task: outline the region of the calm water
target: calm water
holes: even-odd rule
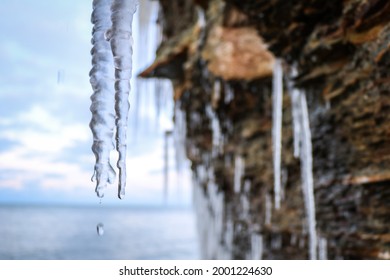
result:
[[[0,206],[0,259],[152,259],[199,259],[196,231],[192,210],[114,208],[104,207],[53,207],[23,206]],[[99,236],[97,232],[97,226],[100,222],[104,225],[104,234]]]

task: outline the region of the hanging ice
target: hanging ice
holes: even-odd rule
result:
[[[319,237],[318,240],[318,258],[321,260],[327,260],[327,239],[322,237]]]
[[[119,156],[117,165],[119,169],[119,180],[118,195],[120,199],[124,196],[126,175],[126,140],[127,118],[129,107],[128,99],[132,66],[131,56],[132,52],[132,18],[137,6],[137,0],[95,0],[93,4],[92,23],[94,24],[92,41],[93,47],[91,51],[93,68],[90,73],[90,80],[94,93],[91,98],[92,102],[91,109],[93,116],[90,124],[94,137],[94,142],[92,148],[96,158],[95,172],[94,176],[97,182],[96,191],[99,197],[103,197],[103,191],[107,184],[113,182],[115,173],[110,163],[110,152],[113,148],[114,119],[116,126],[116,146]],[[113,66],[115,66],[115,73],[113,76]],[[115,87],[115,99],[113,92]],[[115,85],[112,84],[115,79]]]
[[[237,155],[235,158],[235,162],[234,177],[234,189],[235,193],[236,193],[240,192],[241,186],[241,179],[244,172],[244,164],[245,164],[243,159],[241,156]]]
[[[265,199],[265,225],[271,225],[272,213],[272,203],[271,196],[267,193],[266,192]]]
[[[291,99],[294,139],[294,157],[300,157],[301,167],[301,171],[302,191],[304,196],[304,200],[307,223],[307,228],[309,235],[309,255],[310,259],[317,259],[317,237],[316,228],[315,203],[313,181],[313,173],[312,169],[313,167],[311,133],[310,129],[308,109],[306,99],[306,95],[298,89],[294,88],[291,77],[288,84]],[[296,68],[292,67],[291,76],[295,77],[297,73]],[[320,249],[324,246],[321,241],[319,245]],[[320,251],[322,255],[324,253]]]
[[[180,175],[183,165],[186,159],[185,143],[186,131],[186,121],[185,112],[180,109],[181,104],[180,101],[176,101],[174,105],[174,120],[175,124],[174,127],[173,134],[175,149],[175,159],[176,169],[179,174]]]
[[[172,135],[172,131],[165,131],[164,138],[164,202],[166,202],[168,197],[169,177],[169,137]]]
[[[207,115],[211,122],[212,138],[213,150],[213,154],[222,153],[222,149],[221,140],[222,134],[218,117],[215,112],[212,108],[213,107],[209,105],[206,107],[206,111]]]
[[[224,102],[225,104],[229,104],[234,98],[234,93],[232,88],[229,83],[225,82],[224,85]]]
[[[296,68],[293,68],[291,72],[291,76],[289,82],[288,83],[289,91],[291,99],[291,103],[292,115],[293,125],[294,157],[298,159],[300,152],[300,140],[301,130],[300,101],[300,92],[298,89],[294,88],[291,78],[296,76]]]
[[[300,92],[301,124],[302,131],[301,134],[301,154],[300,152],[302,185],[306,212],[307,222],[309,237],[309,253],[310,259],[317,259],[317,237],[316,228],[315,205],[312,165],[313,165],[312,152],[311,133],[310,128],[308,111],[306,99],[306,95]]]
[[[260,260],[262,259],[263,251],[263,236],[260,234],[256,233],[252,233],[251,238],[251,258],[254,260]]]
[[[220,80],[216,80],[214,83],[213,88],[211,99],[211,103],[213,108],[217,108],[221,97],[221,84]]]
[[[120,199],[125,195],[126,175],[127,124],[129,108],[130,106],[128,99],[130,88],[130,80],[132,72],[132,47],[133,43],[132,34],[132,20],[138,4],[138,0],[113,0],[111,8],[111,16],[112,26],[107,35],[111,45],[115,68],[115,100],[116,122],[116,148],[119,154],[117,165],[119,172],[118,195]]]
[[[91,51],[92,57],[92,68],[90,72],[90,82],[94,92],[91,98],[92,104],[90,108],[92,115],[90,125],[93,135],[93,142],[92,149],[96,159],[93,179],[96,178],[96,192],[99,197],[105,196],[103,192],[108,183],[112,183],[115,176],[115,172],[110,163],[110,152],[114,149],[113,138],[115,122],[114,103],[114,90],[113,81],[114,77],[113,64],[113,60],[109,43],[105,39],[105,32],[111,27],[110,10],[111,0],[95,0],[93,3],[93,10],[91,20],[93,24],[92,41],[93,46]]]
[[[273,156],[274,178],[274,186],[275,206],[276,210],[280,208],[281,192],[281,157],[282,123],[282,112],[283,90],[283,76],[281,60],[276,59],[273,72],[273,126],[272,130],[273,146]]]

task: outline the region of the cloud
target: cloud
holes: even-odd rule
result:
[[[1,132],[0,138],[7,140],[13,141],[20,144],[22,148],[31,153],[35,152],[57,154],[66,148],[73,147],[79,142],[89,141],[90,137],[88,127],[84,124],[77,123],[67,124],[62,121],[59,116],[53,114],[38,105],[33,105],[29,111],[21,113],[12,120],[8,120],[8,122],[14,125],[10,125]]]
[[[93,189],[89,180],[90,173],[85,171],[79,164],[73,163],[65,163],[61,162],[50,154],[35,154],[31,155],[29,149],[23,146],[19,146],[6,152],[0,153],[0,174],[11,173],[11,176],[4,176],[0,177],[0,188],[9,188],[22,189],[34,183],[43,188],[48,189],[60,189],[68,191],[71,191],[78,188],[88,188]]]
[[[10,148],[0,153],[0,166],[1,174],[15,171],[13,176],[8,178],[0,178],[0,187],[21,188],[30,182],[34,181],[40,184],[43,188],[53,188],[70,189],[80,187],[86,187],[88,184],[89,173],[83,170],[83,166],[76,162],[63,162],[61,158],[62,152],[67,149],[84,143],[90,140],[90,133],[86,125],[75,123],[64,123],[60,116],[56,116],[38,105],[34,105],[26,112],[21,113],[14,118],[6,121],[7,126],[3,127],[0,134],[0,141],[6,141],[15,143]],[[78,158],[77,153],[73,157]]]

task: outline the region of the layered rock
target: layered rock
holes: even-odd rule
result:
[[[225,0],[201,1],[179,0],[175,1],[161,0],[161,17],[165,38],[157,53],[156,61],[142,73],[143,77],[166,77],[173,81],[176,103],[186,115],[186,152],[192,163],[199,224],[205,258],[226,258],[305,259],[309,257],[307,223],[301,186],[301,162],[294,157],[291,103],[288,87],[284,87],[282,143],[282,184],[284,193],[280,209],[274,210],[272,147],[272,69],[275,56],[282,59],[286,79],[305,92],[308,102],[313,150],[313,165],[319,257],[334,259],[374,259],[389,258],[390,214],[390,57],[390,2],[382,0],[368,1],[359,0],[337,1],[304,0],[284,1]],[[292,77],[292,69],[297,69],[297,75]]]

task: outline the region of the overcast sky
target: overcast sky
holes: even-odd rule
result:
[[[63,1],[3,0],[0,12],[0,100],[0,204],[9,203],[72,203],[95,204],[100,203],[94,192],[95,185],[90,180],[93,171],[94,157],[91,151],[92,136],[88,125],[91,117],[89,109],[91,90],[88,73],[91,67],[90,44],[92,27],[90,19],[92,1]],[[137,136],[134,131],[135,115],[135,101],[131,100],[130,125],[129,137],[127,194],[124,201],[119,201],[116,197],[116,184],[109,189],[101,202],[118,205],[158,205],[162,204],[163,184],[163,131],[172,127],[172,102],[167,102],[167,106],[157,121],[154,107],[153,92],[146,92],[144,87],[138,110],[139,114]],[[190,189],[186,172],[179,181],[175,171],[171,167],[170,178],[170,191],[168,203],[190,205]],[[135,48],[136,62],[142,67],[146,60],[150,59],[146,53],[140,53]],[[133,29],[135,33],[135,41],[139,40],[136,24]],[[136,65],[135,72],[141,68]],[[134,90],[131,95],[134,100]]]

